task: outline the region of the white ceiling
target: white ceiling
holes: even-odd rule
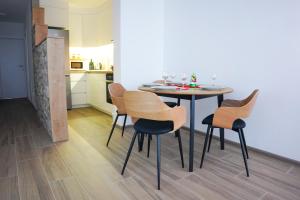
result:
[[[104,2],[108,1],[106,0],[69,0],[70,5],[74,7],[83,8],[93,8],[101,6]]]
[[[26,14],[27,7],[29,2],[29,0],[0,0],[0,21],[15,22],[24,22]]]

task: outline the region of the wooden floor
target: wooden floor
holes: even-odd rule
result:
[[[136,145],[123,177],[120,173],[133,131],[131,128],[127,129],[124,138],[120,137],[120,129],[117,129],[108,149],[105,145],[112,122],[110,117],[92,108],[74,109],[68,113],[70,138],[68,142],[53,144],[47,134],[38,121],[35,111],[26,100],[14,100],[12,101],[0,101],[0,196],[0,200],[20,199],[24,200],[71,199],[79,200],[90,199],[112,200],[116,199],[127,200],[131,199],[138,200],[150,200],[154,199],[161,200],[177,200],[207,199],[220,200],[224,199],[231,200],[240,199],[255,200],[259,199],[264,200],[295,200],[300,199],[300,167],[257,153],[250,151],[249,165],[250,169],[250,178],[246,177],[240,149],[227,143],[224,151],[219,150],[219,145],[218,141],[213,141],[211,152],[207,154],[203,169],[198,169],[203,141],[203,136],[197,134],[195,148],[195,171],[190,173],[180,167],[180,158],[176,138],[171,134],[162,137],[162,177],[161,191],[156,190],[156,174],[155,139],[153,140],[150,158],[147,159],[145,150],[139,154]],[[188,134],[183,132],[183,141],[185,161],[187,164],[188,140]]]

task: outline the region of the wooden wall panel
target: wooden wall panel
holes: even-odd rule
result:
[[[51,114],[52,134],[52,138],[54,142],[66,140],[68,139],[67,117],[66,98],[66,89],[64,72],[64,55],[64,39],[62,38],[54,38],[48,37],[47,43],[48,63],[48,73],[49,87],[50,109]]]
[[[45,23],[45,9],[40,7],[33,7],[32,10],[32,25],[44,25]]]
[[[37,25],[37,23],[34,27],[35,33],[34,32],[35,38],[34,37],[35,45],[36,46],[40,45],[43,41],[45,41],[48,35],[48,26],[46,25]]]

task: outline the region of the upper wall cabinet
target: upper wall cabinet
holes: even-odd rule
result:
[[[68,29],[69,27],[69,4],[68,0],[40,0],[40,7],[46,8],[45,9],[45,24],[47,24],[49,26],[60,27]]]
[[[70,28],[69,26],[70,32],[70,45],[74,47],[94,47],[103,45],[111,43],[112,37],[113,39],[112,32],[112,1],[108,1],[98,8],[86,9],[70,8],[69,22]]]
[[[70,13],[69,18],[69,27],[70,33],[69,31],[70,37],[70,46],[73,47],[81,47],[82,45],[82,16],[77,14]]]

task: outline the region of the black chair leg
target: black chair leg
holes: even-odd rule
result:
[[[138,146],[138,152],[140,152],[140,148],[141,138],[141,134],[143,134],[138,132],[137,134],[138,140],[137,144]]]
[[[148,133],[148,146],[147,157],[149,158],[150,153],[151,139],[152,138],[150,133],[149,135]]]
[[[158,186],[158,190],[160,190],[160,169],[161,165],[160,152],[160,137],[161,136],[157,135],[157,176]]]
[[[111,138],[116,125],[119,115],[118,113],[114,122],[113,125],[113,126],[110,133],[106,146],[108,146]]]
[[[180,132],[178,129],[175,133],[176,137],[177,135],[178,141],[180,154],[181,160],[182,168],[184,168],[184,160],[183,155],[182,144]]]
[[[241,129],[242,137],[245,149],[246,153],[247,159],[249,159],[248,151],[246,142],[244,134],[243,129]]]
[[[247,161],[245,153],[244,145],[242,137],[242,133],[241,128],[238,133],[239,133],[240,144],[242,152],[243,157],[246,170],[247,176],[248,178],[249,176],[249,174]]]
[[[143,149],[144,139],[144,135],[146,134],[143,133],[139,133],[141,134],[140,138],[139,147],[139,151],[140,153]]]
[[[202,168],[204,158],[205,154],[208,141],[210,129],[212,127],[208,126],[207,129],[205,140],[203,148],[202,158],[201,159],[200,168]]]
[[[124,117],[124,120],[122,130],[122,138],[123,136],[126,124],[127,116],[126,114]]]
[[[210,150],[211,143],[212,139],[213,133],[214,128],[212,127],[210,132],[209,141],[207,152],[211,151]]]
[[[138,133],[137,132],[136,130],[135,132],[131,142],[128,152],[126,157],[125,162],[123,166],[123,168],[121,174],[123,175],[128,161],[133,147],[134,145],[135,140]]]

